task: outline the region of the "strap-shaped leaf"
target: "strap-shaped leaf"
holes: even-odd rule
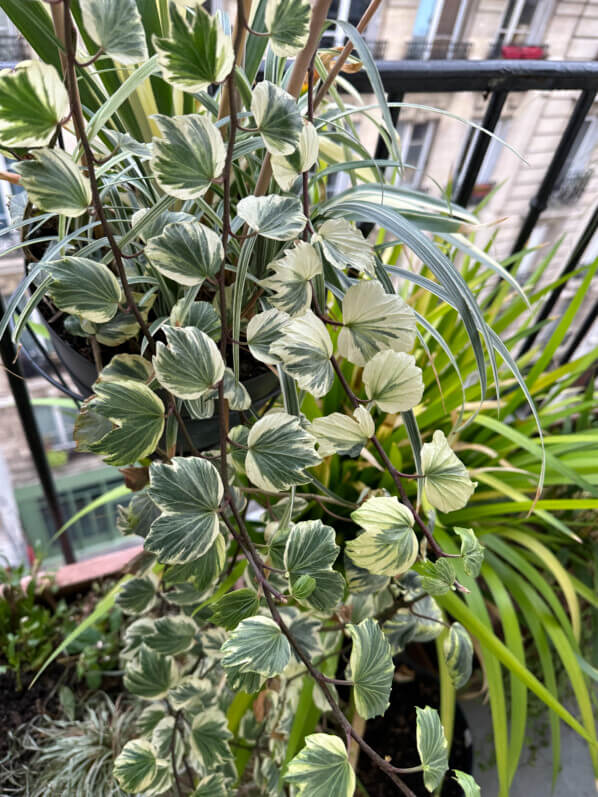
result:
[[[294,378],[300,388],[306,390],[317,398],[326,395],[332,386],[334,379],[334,371],[330,360],[333,350],[331,338],[324,323],[309,309],[304,315],[290,320],[284,328],[282,336],[279,341],[274,343],[271,348],[272,353],[280,358],[284,371]]]
[[[133,64],[148,60],[148,55],[143,24],[135,0],[81,0],[81,9],[84,25],[87,31],[96,44],[108,55],[123,64]]]
[[[340,549],[335,542],[335,532],[332,527],[322,524],[321,520],[299,522],[294,525],[288,536],[285,548],[284,562],[293,592],[298,597],[294,588],[301,577],[308,576],[314,580],[314,587],[302,600],[318,611],[332,611],[342,599],[345,583],[341,574],[333,570],[333,565],[337,558]]]
[[[113,776],[124,791],[128,793],[137,793],[145,791],[155,778],[157,758],[156,752],[149,741],[142,739],[135,739],[126,743],[121,752],[114,761]]]
[[[421,566],[425,568],[422,575],[421,586],[426,592],[433,596],[438,596],[443,595],[449,592],[455,580],[456,574],[455,568],[451,559],[446,558],[442,558],[433,563],[428,561]]]
[[[465,506],[474,491],[477,484],[470,479],[466,468],[449,446],[447,439],[442,431],[436,430],[433,435],[432,442],[423,444],[421,451],[421,464],[424,477],[424,488],[425,496],[432,506],[444,512],[448,512],[459,509]]]
[[[455,527],[454,531],[461,539],[461,555],[465,572],[468,575],[475,578],[479,575],[484,558],[484,548],[479,541],[473,530],[459,527]]]
[[[219,19],[211,16],[196,4],[193,17],[188,25],[183,16],[171,3],[170,13],[171,23],[170,35],[167,39],[154,36],[152,40],[158,55],[158,60],[164,79],[173,86],[187,92],[197,93],[206,90],[211,84],[223,82],[231,71],[234,64],[234,52],[231,37],[225,34]]]
[[[257,359],[267,364],[275,365],[280,363],[280,359],[271,351],[273,344],[278,341],[284,328],[289,321],[287,313],[272,309],[255,315],[249,322],[247,328],[247,341],[251,354]]]
[[[345,219],[338,218],[325,221],[317,230],[317,234],[311,238],[313,243],[320,242],[326,258],[332,265],[340,269],[351,267],[373,276],[375,269],[375,256],[372,244],[365,238],[361,232]]]
[[[313,167],[317,161],[319,152],[319,140],[317,132],[312,123],[304,121],[297,148],[291,155],[272,155],[271,161],[273,177],[283,191],[290,191],[295,181],[301,173],[307,171]]]
[[[212,614],[210,621],[215,625],[232,631],[241,621],[256,614],[259,607],[259,599],[255,591],[247,588],[243,588],[232,592],[225,595],[212,605]]]
[[[347,750],[341,739],[333,734],[316,733],[305,737],[305,746],[289,763],[283,779],[297,786],[299,797],[353,797],[356,783],[354,772],[348,759]]]
[[[138,657],[130,662],[125,669],[124,684],[127,690],[133,694],[143,699],[156,700],[164,698],[175,684],[178,678],[178,672],[173,658],[161,655],[142,644],[139,650]]]
[[[224,144],[220,133],[213,123],[203,116],[193,115],[169,117],[158,115],[154,116],[163,138],[154,138],[151,167],[159,185],[166,193],[180,199],[195,199],[201,197],[208,189],[212,180],[220,176],[223,170],[226,154]]]
[[[347,290],[342,303],[343,327],[340,332],[338,340],[338,349],[340,354],[357,365],[364,366],[377,352],[389,349],[399,352],[409,352],[413,346],[416,334],[415,314],[399,295],[386,293],[381,283],[376,280],[358,282]]]
[[[248,196],[240,200],[237,205],[237,212],[240,218],[244,221],[254,230],[264,237],[275,240],[288,241],[295,239],[301,234],[305,227],[307,220],[303,213],[300,200],[294,197],[286,197],[273,195],[262,197]]]
[[[268,151],[275,155],[289,155],[297,148],[302,127],[301,115],[296,100],[284,90],[269,81],[265,80],[258,83],[252,93],[251,110],[261,136]]]
[[[291,650],[288,640],[282,633],[278,625],[270,617],[256,616],[242,620],[223,645],[221,650],[223,655],[222,661],[223,667],[239,668],[241,672],[248,672],[260,674],[266,677],[273,677],[281,674],[289,662]]]
[[[346,454],[355,458],[375,432],[375,426],[370,414],[365,407],[360,406],[353,412],[353,417],[336,412],[326,416],[314,419],[309,429],[317,440],[319,445],[318,452],[321,456],[326,457],[333,453]]]
[[[270,45],[276,55],[283,58],[295,56],[305,46],[309,32],[309,27],[311,12],[309,3],[304,0],[268,0],[265,12],[265,19],[266,29],[270,34]]]
[[[310,308],[312,297],[312,292],[310,280],[322,272],[322,263],[315,247],[306,242],[300,241],[293,247],[286,250],[283,257],[269,264],[268,268],[273,272],[271,276],[261,281],[261,286],[273,292],[269,297],[270,303],[278,309],[287,313],[291,316],[301,316]]]
[[[220,709],[212,708],[197,715],[193,720],[190,737],[192,749],[197,756],[204,770],[208,771],[224,761],[233,758],[228,742],[233,737],[229,729],[226,716]]]
[[[421,401],[424,388],[421,369],[415,365],[415,360],[412,355],[401,352],[388,350],[377,353],[366,365],[363,372],[363,381],[367,395],[382,411],[391,413],[404,412],[411,409]]]
[[[145,638],[145,643],[153,650],[167,656],[174,656],[184,653],[193,646],[198,630],[196,623],[190,618],[184,615],[170,616],[159,617],[155,622],[155,630]]]
[[[418,555],[418,540],[413,528],[414,519],[409,509],[401,504],[393,497],[373,497],[351,514],[352,519],[365,529],[364,533],[346,544],[346,549],[355,564],[376,575],[399,576],[411,568]]]
[[[146,248],[146,255],[157,270],[179,284],[187,286],[200,286],[205,279],[218,273],[224,257],[224,252],[220,237],[212,230],[197,221],[176,222],[167,225],[161,235],[150,239]]]
[[[416,707],[417,717],[416,742],[423,769],[424,784],[427,790],[432,792],[441,784],[448,767],[448,745],[438,713],[435,709],[428,706],[424,708]]]
[[[453,769],[453,776],[456,781],[463,790],[464,794],[464,797],[481,797],[481,792],[479,786],[471,775],[460,770]]]
[[[21,175],[23,186],[27,192],[30,202],[38,209],[71,217],[77,217],[85,213],[91,201],[91,190],[89,181],[82,173],[70,155],[59,149],[43,149],[34,153],[33,159],[21,161],[15,165],[14,170]]]
[[[466,629],[459,622],[454,622],[451,626],[449,632],[444,641],[443,646],[443,651],[449,674],[455,688],[459,689],[466,685],[471,676],[473,661],[473,643]]]
[[[65,312],[76,315],[95,323],[107,322],[116,314],[122,293],[119,283],[108,267],[102,263],[82,257],[68,256],[52,263],[49,269],[52,277],[50,292],[53,300],[57,307]]]
[[[26,60],[16,65],[14,69],[4,69],[0,71],[0,145],[7,147],[21,147],[26,148],[47,146],[54,135],[58,124],[69,115],[68,95],[58,73],[54,67],[41,61]]]
[[[283,412],[268,413],[251,428],[247,441],[248,449],[245,466],[248,478],[257,486],[268,491],[283,491],[294,485],[305,483],[310,480],[304,469],[320,463],[321,459],[315,450],[315,438],[302,427],[298,418]]]
[[[223,378],[225,366],[219,350],[213,339],[195,327],[185,327],[179,328],[167,326],[164,328],[168,345],[158,342],[156,349],[156,353],[152,360],[157,378],[161,384],[177,397],[185,399],[196,399],[202,397]]]
[[[355,706],[360,716],[367,719],[384,714],[388,706],[394,671],[390,646],[377,621],[368,617],[357,625],[347,624],[346,629],[353,641],[349,664],[349,676],[353,683]]]
[[[117,601],[119,605],[126,613],[137,614],[141,614],[150,610],[154,606],[156,599],[156,591],[155,586],[151,578],[144,577],[130,579],[122,585],[117,597]]]

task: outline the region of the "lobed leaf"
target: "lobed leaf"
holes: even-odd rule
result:
[[[412,355],[401,352],[387,350],[378,353],[367,362],[362,377],[366,394],[382,411],[391,413],[404,412],[411,409],[421,401],[424,389],[421,370],[415,364],[415,359]]]
[[[274,677],[280,675],[289,662],[291,651],[290,644],[275,621],[268,617],[257,616],[243,619],[222,646],[222,663],[225,668],[239,668],[240,672],[246,672],[263,675],[265,677]]]
[[[148,60],[148,54],[143,23],[138,9],[135,0],[80,0],[81,11],[85,28],[96,44],[110,57],[123,64],[134,64]]]

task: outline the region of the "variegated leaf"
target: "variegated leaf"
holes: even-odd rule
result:
[[[254,315],[249,322],[246,331],[248,345],[251,353],[255,358],[267,364],[274,365],[281,363],[279,359],[271,350],[273,344],[278,341],[285,327],[289,321],[288,313],[273,309]]]
[[[471,775],[460,770],[453,769],[453,773],[454,779],[463,790],[464,797],[481,797],[481,792],[479,786]]]
[[[98,343],[112,347],[119,346],[131,339],[136,337],[140,329],[139,324],[134,314],[127,310],[119,310],[109,322],[97,324],[82,320],[81,323],[87,334],[94,334]],[[136,292],[131,292],[141,315],[146,322],[150,311],[156,298],[156,294],[147,294],[143,295]],[[93,330],[87,327],[93,325]]]
[[[361,717],[367,719],[384,714],[388,706],[394,671],[390,646],[375,619],[367,618],[357,625],[347,624],[346,629],[353,641],[347,675],[353,683],[353,691],[356,710]]]
[[[344,559],[344,572],[350,595],[357,595],[364,594],[372,595],[384,589],[388,586],[390,579],[385,576],[377,576],[372,574],[366,570],[357,566],[352,560],[345,550]]]
[[[136,726],[137,732],[145,736],[150,736],[157,725],[166,715],[167,717],[165,705],[158,703],[151,703],[141,712],[136,721]]]
[[[226,561],[226,545],[223,535],[218,535],[215,539],[213,545],[202,555],[183,564],[169,566],[166,572],[165,581],[169,584],[176,584],[190,580],[197,591],[201,594],[213,584],[222,572]]]
[[[307,242],[299,241],[291,248],[285,250],[284,256],[270,263],[268,267],[273,273],[267,278],[261,281],[261,286],[273,292],[268,298],[271,304],[278,309],[287,313],[291,316],[303,315],[310,308],[312,297],[312,291],[310,280],[318,274],[322,273],[322,264],[317,249]]]
[[[147,577],[137,577],[129,580],[122,585],[117,597],[117,602],[124,612],[132,614],[141,614],[151,610],[155,603],[157,598],[155,585],[151,578]]]
[[[365,529],[364,533],[348,543],[345,547],[355,564],[376,575],[399,576],[411,568],[418,555],[418,541],[413,529],[414,518],[410,510],[398,502],[395,497],[372,497],[351,514],[352,519]]]
[[[444,512],[450,512],[464,507],[473,493],[477,484],[470,479],[467,469],[452,450],[443,432],[437,429],[433,435],[432,442],[423,444],[421,451],[421,465],[424,476],[424,492],[427,499],[433,507]]]
[[[68,256],[50,264],[49,269],[52,279],[49,291],[56,306],[65,312],[76,315],[95,323],[107,322],[115,315],[122,297],[122,292],[119,282],[107,266],[102,263],[83,257]]]
[[[174,656],[184,653],[193,646],[198,630],[196,623],[190,618],[184,615],[166,615],[155,620],[155,631],[146,637],[145,642],[151,649],[166,656]]]
[[[189,326],[197,328],[216,341],[220,340],[221,326],[219,316],[212,304],[204,301],[199,301],[193,302],[185,309],[185,299],[183,298],[177,302],[171,310],[170,319],[170,325],[177,327]]]
[[[309,3],[304,0],[267,0],[265,15],[266,30],[270,33],[270,42],[272,49],[276,55],[283,58],[295,56],[305,46],[309,32],[309,27],[311,12]]]
[[[230,793],[229,786],[226,782],[223,775],[219,773],[200,778],[191,797],[229,797]]]
[[[299,143],[299,138],[302,127],[301,115],[296,100],[284,90],[269,81],[265,80],[258,83],[252,92],[251,110],[260,134],[268,151],[275,155],[287,155],[295,151]]]
[[[230,409],[238,411],[244,411],[250,409],[252,402],[251,397],[244,385],[240,381],[235,378],[234,373],[230,368],[226,367],[223,376],[223,386],[224,396],[228,401]]]
[[[145,538],[152,523],[159,514],[159,510],[151,500],[145,491],[134,494],[128,504],[117,506],[118,514],[116,524],[117,530],[123,535],[132,534]]]
[[[131,225],[136,228],[139,223],[143,222],[145,226],[139,231],[139,236],[142,240],[147,241],[161,234],[167,225],[176,222],[192,221],[196,218],[190,213],[179,211],[164,210],[155,217],[153,209],[143,208],[134,213],[131,219]],[[150,210],[152,214],[150,218],[145,221]]]
[[[200,707],[204,708],[214,701],[215,698],[213,686],[209,679],[205,678],[200,678],[195,675],[189,675],[184,677],[174,688],[170,690],[168,697],[169,702],[175,710],[187,709],[189,710]]]
[[[407,411],[417,405],[421,400],[424,388],[421,370],[415,364],[413,355],[388,350],[377,353],[366,365],[363,372],[363,381],[368,398],[374,402],[383,412],[393,413]]]
[[[126,689],[133,694],[143,699],[156,700],[164,698],[176,683],[178,679],[178,672],[173,658],[160,655],[142,644],[137,657],[126,666],[123,682]]]
[[[326,259],[334,266],[340,269],[351,267],[373,276],[376,262],[373,246],[356,227],[344,219],[337,218],[325,221],[317,230],[317,234],[312,237],[312,243],[318,243],[322,246]]]
[[[91,190],[88,178],[84,176],[70,155],[59,149],[43,149],[33,153],[33,159],[20,161],[14,167],[14,171],[20,174],[22,184],[28,195],[29,201],[40,210],[61,214],[68,217],[77,217],[85,213],[91,202]]]
[[[259,197],[247,196],[240,200],[237,205],[237,212],[240,218],[248,224],[250,228],[266,238],[283,241],[290,241],[300,236],[306,226],[307,220],[303,213],[301,202],[298,198],[273,195]]]
[[[174,780],[171,758],[158,758],[156,764],[156,773],[154,779],[144,791],[144,797],[157,797],[168,791],[173,786]],[[179,741],[177,747],[180,751],[181,745]]]
[[[135,739],[126,743],[121,752],[114,762],[113,775],[120,786],[125,792],[132,793],[143,792],[154,780],[156,773],[157,754],[149,740]]]
[[[357,457],[362,449],[375,432],[375,426],[370,414],[365,407],[360,406],[353,412],[353,417],[340,413],[335,413],[314,419],[311,424],[310,431],[316,438],[319,446],[318,452],[322,458],[334,453],[349,455],[351,457]]]
[[[104,367],[101,373],[101,377],[102,381],[118,381],[125,380],[138,381],[142,383],[149,383],[153,377],[153,369],[150,362],[140,355],[124,354],[118,354],[113,357],[108,365]]]
[[[80,4],[84,27],[95,43],[110,57],[123,64],[133,64],[148,60],[148,55],[143,24],[135,0],[81,0]]]
[[[308,391],[316,398],[326,395],[332,386],[334,379],[334,372],[330,359],[333,353],[333,345],[325,325],[312,311],[307,311],[304,315],[290,320],[285,326],[281,338],[271,346],[271,352],[281,360],[284,371],[294,378],[300,388]]]
[[[383,624],[382,629],[391,647],[392,656],[394,656],[403,651],[408,643],[414,640],[417,623],[417,617],[407,609],[399,609],[393,616]]]
[[[289,662],[291,650],[288,640],[282,633],[280,628],[270,617],[256,616],[242,620],[222,647],[222,663],[224,667],[239,668],[241,672],[248,672],[260,674],[266,677],[273,677],[281,674]]]
[[[448,745],[438,713],[435,709],[428,706],[424,708],[416,707],[417,717],[416,740],[418,750],[423,768],[424,785],[428,791],[432,792],[439,787],[448,768]]]
[[[455,527],[454,531],[461,539],[461,555],[465,572],[468,575],[476,579],[479,574],[484,560],[484,548],[479,541],[473,530],[459,527]]]
[[[185,399],[198,399],[205,395],[223,378],[225,367],[221,354],[213,339],[195,327],[184,327],[180,328],[164,326],[168,346],[158,342],[155,354],[152,361],[158,381],[177,397]]]
[[[232,631],[241,621],[256,614],[259,607],[259,599],[255,591],[246,588],[236,590],[225,595],[212,605],[212,614],[210,621],[215,625]]]
[[[167,225],[161,235],[150,239],[147,244],[145,253],[154,267],[163,274],[181,285],[190,286],[201,286],[206,278],[213,276],[219,272],[224,256],[224,252],[220,236],[200,222],[194,221],[178,222]]]
[[[433,596],[440,596],[449,592],[456,578],[456,574],[454,566],[451,559],[445,558],[441,558],[433,563],[429,561],[421,565],[424,569],[422,575],[421,586],[427,593]]]
[[[321,624],[320,620],[293,606],[283,606],[280,610],[281,616],[291,632],[302,652],[312,660],[323,653],[322,644],[320,640],[319,631]],[[292,657],[297,664],[301,664],[301,660],[297,652],[293,648],[291,649]]]
[[[200,761],[204,771],[209,771],[224,761],[233,758],[228,742],[233,737],[228,727],[226,715],[218,709],[212,708],[197,715],[193,720],[190,737],[192,749]]]
[[[466,629],[459,622],[454,622],[451,626],[448,634],[444,640],[443,647],[443,651],[449,674],[455,689],[460,689],[467,684],[471,676],[473,661],[473,643]]]
[[[319,140],[317,132],[312,123],[304,121],[303,127],[300,134],[297,149],[289,155],[272,155],[271,161],[273,177],[283,191],[290,191],[298,176],[312,168],[318,160],[319,148]]]
[[[319,611],[332,611],[342,599],[345,585],[344,579],[341,574],[333,570],[333,565],[337,558],[340,549],[335,542],[335,532],[332,527],[322,524],[321,520],[299,522],[293,526],[287,538],[284,556],[284,564],[293,591],[299,579],[304,576],[309,576],[315,580],[314,588],[302,601]]]
[[[349,761],[346,747],[340,738],[332,734],[316,733],[305,737],[305,746],[289,763],[284,778],[288,782],[296,785],[298,797],[354,797],[356,781],[354,772]]]

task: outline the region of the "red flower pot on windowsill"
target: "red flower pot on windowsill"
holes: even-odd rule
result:
[[[501,48],[501,58],[513,60],[525,59],[534,60],[542,59],[546,56],[546,51],[544,47],[540,45],[503,45]]]

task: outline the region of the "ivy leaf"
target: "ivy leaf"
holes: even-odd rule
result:
[[[70,155],[59,149],[43,149],[33,153],[33,159],[25,160],[15,164],[14,169],[22,178],[22,184],[32,204],[41,210],[70,217],[77,217],[85,213],[91,202],[91,190],[89,181],[83,174]]]
[[[421,369],[416,366],[414,356],[405,353],[386,350],[375,355],[366,365],[363,372],[363,381],[368,398],[374,402],[383,412],[393,413],[407,411],[417,405],[421,400],[424,388]]]
[[[170,566],[165,575],[165,581],[169,584],[177,584],[191,580],[195,589],[201,594],[211,586],[212,586],[223,570],[226,560],[226,545],[223,535],[218,535],[215,539],[213,545],[202,555],[183,564]]]
[[[416,706],[417,718],[416,741],[423,769],[424,784],[427,790],[432,792],[440,786],[448,767],[448,745],[440,719],[437,711],[430,707],[421,708]]]
[[[284,328],[289,321],[289,316],[285,313],[275,309],[256,314],[249,322],[246,331],[248,345],[251,353],[255,358],[267,364],[275,365],[280,363],[279,359],[271,350],[273,345],[280,337]]]
[[[304,121],[297,148],[291,155],[272,155],[271,160],[273,177],[283,191],[290,191],[293,185],[300,174],[312,168],[318,160],[319,148],[319,140],[317,131],[311,122]]]
[[[265,12],[265,21],[266,29],[270,34],[270,44],[274,53],[281,58],[294,57],[305,46],[308,37],[311,12],[309,3],[304,0],[268,0]]]
[[[244,588],[232,592],[225,595],[212,605],[212,614],[210,621],[215,625],[232,631],[241,621],[256,614],[259,607],[259,599],[256,593],[252,589]]]
[[[170,10],[171,24],[170,37],[161,38],[154,35],[151,40],[158,54],[158,60],[164,79],[173,86],[184,91],[195,93],[206,91],[211,84],[223,82],[234,67],[234,51],[231,37],[225,34],[219,19],[211,16],[199,6],[195,6],[193,20],[188,24],[173,4]]]
[[[198,782],[194,791],[191,797],[229,797],[230,793],[228,786],[222,774],[213,774],[202,778]]]
[[[196,327],[177,327],[164,326],[168,346],[159,341],[152,361],[158,381],[177,397],[185,399],[197,399],[202,397],[216,385],[224,376],[225,366],[220,352],[214,340]]]
[[[67,92],[55,67],[40,61],[26,60],[9,69],[0,70],[0,145],[7,147],[31,148],[48,146],[58,126],[69,114],[69,102]]]
[[[335,532],[332,527],[322,524],[321,520],[298,522],[290,531],[286,543],[284,557],[284,563],[294,595],[296,586],[302,576],[309,576],[315,580],[314,589],[302,600],[318,611],[332,611],[342,599],[345,583],[341,574],[333,570],[332,566],[336,560],[340,549],[335,542]]]
[[[484,560],[484,548],[479,541],[473,530],[459,527],[455,527],[454,531],[461,539],[461,555],[465,572],[468,575],[476,579],[479,574]]]
[[[135,739],[126,743],[121,752],[114,761],[113,776],[124,791],[130,793],[137,793],[145,791],[155,778],[157,758],[155,750],[149,741],[142,739]]]
[[[207,704],[213,701],[214,697],[213,685],[208,678],[200,678],[195,675],[189,675],[184,677],[174,688],[170,690],[168,697],[169,702],[175,710],[179,710],[183,709],[192,710],[197,707],[205,708]]]
[[[401,504],[393,497],[372,497],[351,514],[352,519],[365,529],[364,533],[346,544],[346,549],[355,564],[376,575],[399,576],[411,568],[418,555],[418,540],[413,528],[414,518],[409,509]]]
[[[338,349],[340,354],[354,364],[364,366],[378,352],[388,349],[399,352],[408,352],[414,345],[416,334],[415,314],[399,295],[386,293],[381,283],[376,280],[358,282],[350,287],[343,298],[342,307],[343,325],[338,338]]]
[[[423,444],[421,451],[421,465],[424,476],[424,492],[427,499],[433,507],[443,512],[450,512],[464,507],[474,491],[477,483],[471,481],[467,469],[452,450],[443,432],[437,429],[433,435],[432,442]]]
[[[347,221],[339,218],[325,221],[317,230],[317,234],[312,237],[312,243],[318,243],[322,246],[326,259],[334,266],[340,269],[351,267],[370,275],[374,275],[376,261],[373,246],[363,235],[360,231]]]
[[[224,144],[218,128],[206,118],[197,114],[171,117],[159,115],[153,116],[163,137],[154,138],[151,165],[152,170],[160,187],[169,195],[181,199],[196,199],[204,195],[210,186],[212,180],[219,177],[223,171],[226,155]]]
[[[460,770],[454,769],[453,771],[454,779],[459,785],[463,789],[464,797],[481,797],[481,792],[479,786],[471,775]]]
[[[362,718],[367,719],[384,714],[388,706],[394,671],[390,646],[377,621],[367,618],[357,625],[347,624],[346,629],[353,641],[349,664],[348,676],[353,683],[356,710]]]
[[[145,538],[152,523],[160,513],[145,491],[143,492],[134,494],[128,504],[124,505],[118,505],[117,510],[118,514],[116,524],[117,529],[122,535],[134,534]]]
[[[294,378],[301,389],[306,390],[317,398],[324,396],[331,389],[334,379],[334,372],[330,359],[333,353],[333,345],[325,325],[310,309],[302,316],[290,320],[285,326],[281,338],[271,346],[271,352],[281,360],[284,371]]]
[[[102,263],[83,257],[68,256],[50,264],[49,269],[52,279],[50,293],[54,302],[59,309],[71,314],[76,315],[95,323],[108,322],[116,314],[122,295],[120,284],[107,266]]]
[[[148,60],[148,55],[143,24],[135,0],[81,0],[81,10],[84,27],[95,43],[110,57],[123,64],[133,64]]]
[[[162,515],[153,523],[145,542],[145,548],[156,554],[161,562],[169,564],[184,563],[201,557],[210,549],[219,533],[218,511],[223,495],[223,486],[217,469],[207,460],[196,457],[174,457],[169,464],[151,464],[149,495],[162,511]]]
[[[320,463],[321,459],[315,451],[315,438],[302,427],[298,418],[283,412],[268,413],[252,427],[247,440],[248,448],[245,465],[247,474],[252,483],[264,490],[277,492],[285,490],[294,485],[305,483],[310,480],[304,469]]]
[[[228,728],[226,715],[218,709],[212,708],[204,711],[195,717],[192,724],[190,737],[192,749],[198,757],[203,769],[207,771],[232,758],[232,754],[228,742],[232,738],[232,734]]]
[[[287,782],[297,785],[298,797],[353,797],[356,784],[355,774],[348,759],[347,750],[340,738],[332,734],[316,733],[305,737],[305,746],[289,763],[284,778]]]
[[[153,581],[147,577],[140,577],[138,578],[133,578],[124,583],[119,592],[117,598],[117,602],[124,612],[132,614],[141,614],[151,610],[155,604],[156,600],[156,590]]]
[[[469,635],[465,628],[459,622],[454,622],[451,626],[448,634],[444,640],[443,647],[443,651],[449,674],[455,689],[459,689],[466,685],[471,676],[473,661],[473,644]]]
[[[154,267],[167,277],[181,285],[190,286],[201,286],[206,279],[218,273],[224,258],[224,252],[220,237],[215,232],[199,222],[194,220],[168,224],[160,235],[150,239],[146,247],[146,255]]]
[[[219,340],[221,331],[220,326],[220,319],[218,314],[211,303],[204,301],[192,302],[188,307],[184,307],[185,301],[184,297],[174,305],[171,311],[170,318],[170,325],[178,327],[185,326],[189,326],[196,327],[207,335],[215,340]]]
[[[456,578],[456,574],[454,566],[450,558],[440,558],[435,563],[427,562],[423,565],[424,569],[422,576],[421,585],[424,590],[431,595],[436,596],[440,596],[449,592]]]
[[[239,668],[241,672],[248,672],[260,674],[268,678],[280,675],[289,662],[291,651],[288,640],[282,633],[278,625],[270,617],[256,616],[242,620],[221,648],[223,656],[222,661],[223,666],[229,668]]]
[[[151,649],[166,656],[175,656],[184,653],[193,646],[198,630],[196,623],[190,618],[183,615],[166,615],[155,620],[155,631],[146,637],[145,642]]]
[[[268,298],[271,304],[278,309],[287,313],[292,317],[302,315],[309,310],[312,298],[312,290],[310,280],[322,272],[322,263],[315,247],[305,241],[298,241],[293,248],[285,249],[284,256],[269,264],[268,268],[272,271],[272,275],[260,282],[261,286],[273,292]]]
[[[325,457],[335,453],[347,455],[351,457],[357,457],[362,449],[375,432],[375,425],[369,413],[365,407],[357,407],[353,414],[353,418],[342,413],[333,413],[327,416],[314,419],[311,424],[310,430],[317,440],[319,445],[318,452],[321,456]]]
[[[133,694],[143,699],[156,700],[163,699],[171,688],[175,685],[178,678],[178,672],[173,658],[160,655],[142,644],[139,650],[138,657],[130,662],[126,667],[123,681],[126,689]]]
[[[303,213],[301,202],[298,198],[273,195],[259,197],[251,196],[245,197],[237,203],[237,212],[240,218],[248,224],[250,228],[257,232],[263,237],[275,240],[288,241],[297,238],[304,230],[307,220]]]
[[[267,80],[263,80],[257,84],[252,94],[251,110],[260,134],[268,151],[274,155],[288,155],[295,151],[299,143],[300,134],[303,126],[299,109],[296,100],[284,90]]]

